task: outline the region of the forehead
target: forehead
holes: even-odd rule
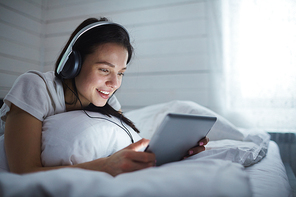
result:
[[[128,53],[127,49],[121,45],[114,43],[105,43],[107,44],[102,44],[95,48],[94,52],[86,56],[85,62],[99,63],[103,63],[104,62],[108,64],[116,66],[125,67],[127,63]]]
[[[102,44],[96,47],[91,55],[98,57],[111,58],[123,58],[128,57],[128,52],[126,48],[121,45],[114,43],[104,43],[106,44]]]
[[[116,43],[104,43],[102,44],[101,44],[97,46],[94,48],[94,52],[102,51],[108,53],[110,53],[114,51],[123,51],[127,53],[128,51],[125,47],[120,44]]]

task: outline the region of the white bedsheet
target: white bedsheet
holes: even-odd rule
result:
[[[227,161],[215,160],[206,160],[186,161],[168,164],[160,167],[155,167],[131,173],[124,174],[114,177],[102,172],[96,172],[79,169],[63,169],[51,171],[34,173],[21,176],[6,172],[0,173],[0,196],[39,196],[43,195],[54,196],[69,196],[73,197],[90,196],[180,196],[227,196],[231,197],[244,196],[252,196],[249,178],[241,165]]]
[[[0,173],[0,196],[39,196],[43,195],[56,196],[229,196],[278,197],[288,197],[292,195],[285,169],[280,159],[279,151],[277,146],[272,140],[269,144],[269,150],[265,158],[261,161],[249,167],[244,168],[241,164],[234,163],[226,160],[211,158],[192,158],[185,161],[171,163],[158,167],[151,168],[144,170],[120,175],[115,178],[103,172],[97,172],[79,169],[71,169],[69,168],[45,172],[41,172],[24,175],[18,175],[6,172]],[[222,157],[218,153],[217,157]],[[216,143],[220,145],[218,141]]]
[[[277,145],[273,142],[269,142],[269,136],[266,132],[251,130],[238,129],[218,115],[218,123],[213,129],[210,136],[212,140],[207,146],[205,151],[180,162],[176,162],[131,173],[122,174],[114,178],[106,173],[77,169],[68,168],[44,172],[33,173],[21,176],[7,172],[0,172],[0,196],[114,196],[245,196],[264,197],[289,196],[291,192],[286,173],[280,157]],[[152,135],[161,119],[167,112],[191,113],[205,115],[217,115],[201,106],[191,102],[174,101],[169,103],[152,106],[131,112],[127,114],[141,131],[141,135],[148,138]],[[95,134],[97,125],[100,128],[100,122],[92,122],[94,119],[87,119],[88,123],[83,130]],[[84,141],[75,144],[79,144],[79,152],[74,151],[71,155],[80,153],[82,148],[81,143],[89,145],[89,138],[83,138]],[[121,139],[122,130],[114,130],[114,134]],[[51,119],[61,119],[59,115]],[[48,133],[48,134],[56,137],[56,133]],[[128,144],[130,139],[125,135]],[[75,134],[71,128],[70,134]],[[53,144],[48,142],[47,147]],[[46,155],[43,159],[49,159]],[[58,152],[54,151],[53,156]],[[64,118],[70,114],[65,114]],[[0,147],[4,145],[0,143]]]
[[[292,192],[286,173],[285,168],[280,158],[279,149],[277,145],[274,141],[270,141],[269,145],[268,152],[265,158],[257,164],[251,166],[245,169],[250,179],[253,195],[253,197],[262,197],[266,196],[271,197],[281,197],[288,196],[292,197]]]

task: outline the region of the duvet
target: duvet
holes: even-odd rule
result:
[[[143,137],[150,139],[166,114],[172,112],[216,116],[218,120],[208,135],[210,141],[203,152],[181,161],[130,173],[123,174],[113,177],[103,172],[97,172],[79,169],[72,169],[68,168],[57,170],[20,175],[9,173],[3,150],[3,135],[0,141],[1,151],[0,196],[133,196],[259,196],[291,196],[291,190],[275,143],[269,140],[269,136],[265,131],[255,130],[238,129],[224,118],[204,107],[189,101],[172,101],[172,102],[155,105],[126,113],[125,115],[131,119],[141,132],[139,136],[135,131],[131,133],[136,142]],[[90,115],[97,117],[90,119],[81,110],[54,115],[44,121],[42,136],[42,162],[44,166],[69,165],[92,160],[101,157],[105,157],[125,147],[130,144],[130,137],[111,121],[107,123],[103,116],[89,112]],[[270,182],[261,182],[253,177],[266,177],[271,175]],[[267,185],[274,187],[263,190],[257,189]],[[278,165],[261,166],[265,163],[278,163]],[[121,123],[117,119],[111,118],[115,123]],[[276,155],[271,158],[271,154]]]

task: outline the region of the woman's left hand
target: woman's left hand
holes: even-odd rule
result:
[[[206,137],[202,139],[198,142],[197,146],[196,146],[192,148],[188,151],[187,155],[185,155],[183,159],[185,159],[191,156],[199,153],[205,150],[205,145],[209,142],[209,138]]]

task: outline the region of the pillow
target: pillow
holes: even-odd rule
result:
[[[71,111],[50,116],[44,120],[42,131],[42,151],[41,158],[44,166],[71,165],[85,162],[97,159],[98,158],[106,157],[131,144],[131,140],[127,133],[119,126],[122,126],[121,121],[114,117],[110,117],[94,112],[87,112],[92,118],[88,117],[83,111]],[[142,138],[129,126],[123,123],[132,135],[135,142]],[[113,123],[107,120],[113,121]]]
[[[243,140],[245,135],[241,132],[232,124],[227,120],[209,109],[202,106],[194,102],[190,101],[180,101],[176,100],[178,101],[173,101],[166,103],[159,104],[153,105],[136,110],[130,111],[125,114],[129,119],[133,121],[136,126],[140,131],[140,135],[144,138],[151,139],[153,134],[164,118],[166,114],[171,113],[182,113],[202,115],[213,116],[218,118],[216,122],[207,136],[208,136],[211,141],[216,140],[226,139],[239,140]]]

